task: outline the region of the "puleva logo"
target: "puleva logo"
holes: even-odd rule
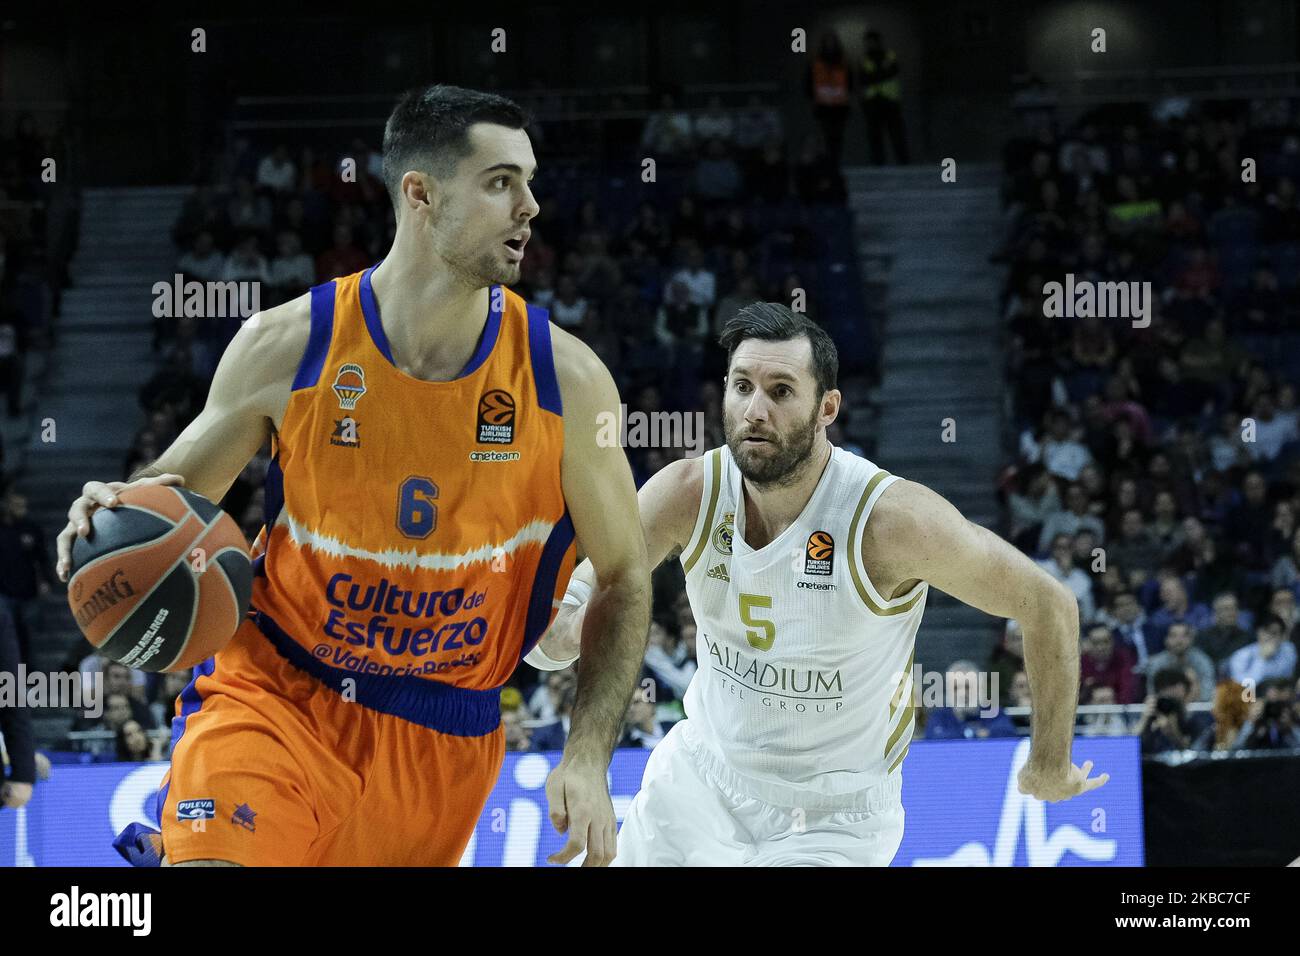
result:
[[[513,443],[516,407],[514,397],[503,389],[492,389],[483,394],[478,405],[477,420],[479,443],[508,444]]]
[[[338,397],[340,408],[347,410],[355,409],[358,400],[366,391],[364,379],[364,372],[361,366],[351,363],[341,365],[332,388]]]
[[[215,819],[215,800],[210,798],[179,801],[177,807],[177,821],[205,819]]]
[[[804,573],[811,575],[831,575],[833,571],[834,548],[833,537],[826,531],[815,531],[810,536],[806,545]]]

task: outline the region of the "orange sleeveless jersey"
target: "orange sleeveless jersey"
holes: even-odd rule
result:
[[[499,725],[499,689],[549,625],[574,567],[574,532],[561,489],[562,405],[552,356],[548,314],[503,286],[490,287],[487,322],[478,349],[458,378],[440,383],[415,379],[395,367],[370,283],[372,268],[311,290],[311,333],[277,437],[265,488],[265,523],[253,547],[255,575],[250,616],[283,657],[361,705],[446,733],[479,737]]]

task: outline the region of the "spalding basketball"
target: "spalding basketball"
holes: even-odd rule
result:
[[[190,668],[212,655],[229,641],[246,614],[251,595],[252,567],[244,536],[235,521],[207,498],[178,486],[143,485],[118,492],[118,506],[97,508],[91,515],[91,535],[73,538],[72,569],[68,582],[69,606],[83,634],[106,658],[141,670],[158,672]]]

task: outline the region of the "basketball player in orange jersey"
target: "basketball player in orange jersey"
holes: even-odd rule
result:
[[[502,764],[499,690],[546,630],[566,589],[579,543],[596,572],[568,744],[546,785],[552,821],[569,839],[551,861],[566,863],[584,850],[593,865],[607,864],[615,852],[615,817],[605,781],[609,760],[643,655],[649,619],[649,577],[634,484],[623,449],[596,441],[600,414],[620,409],[615,382],[592,352],[505,286],[516,281],[537,204],[529,187],[536,165],[522,109],[503,98],[444,85],[405,95],[384,128],[383,168],[398,220],[393,248],[377,267],[326,283],[244,322],[219,364],[205,408],[155,463],[133,476],[134,482],[179,482],[217,502],[269,436],[274,457],[267,476],[265,524],[254,543],[253,607],[229,645],[203,664],[177,702],[170,772],[159,795],[161,837],[137,833],[117,846],[134,863],[231,865],[455,865],[468,843]],[[73,504],[58,543],[58,573],[66,581],[73,535],[85,535],[93,508],[113,506],[126,484],[91,482]]]

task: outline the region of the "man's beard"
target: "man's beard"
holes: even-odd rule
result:
[[[791,484],[800,478],[800,470],[809,460],[817,429],[818,408],[814,408],[806,423],[785,435],[772,435],[761,433],[775,449],[774,453],[760,453],[758,449],[746,446],[744,439],[750,433],[748,428],[736,429],[724,414],[724,430],[727,444],[742,475],[758,488],[775,487]]]

